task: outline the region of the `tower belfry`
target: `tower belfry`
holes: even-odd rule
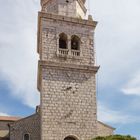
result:
[[[97,118],[96,95],[96,80],[95,76],[97,72],[99,67],[95,66],[94,45],[94,32],[97,22],[93,21],[91,17],[87,20],[85,19],[86,13],[85,0],[41,0],[41,4],[42,8],[40,13],[39,11],[38,22],[38,52],[40,57],[38,71],[38,88],[40,92],[41,100],[40,110],[41,112],[41,140],[89,140],[97,135]]]

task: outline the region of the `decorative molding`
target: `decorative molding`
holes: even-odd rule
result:
[[[97,21],[93,21],[82,19],[71,17],[64,16],[55,14],[53,13],[52,15],[51,13],[39,12],[39,19],[43,18],[50,19],[57,21],[58,19],[58,21],[62,21],[70,23],[71,22],[72,23],[85,25],[94,27],[95,28],[97,24]]]
[[[85,71],[93,73],[93,72],[96,73],[97,73],[100,67],[101,66],[87,65],[82,65],[70,64],[56,63],[58,62],[44,61],[40,60],[39,63],[40,67],[52,67],[57,69],[61,69],[70,70],[72,69]]]

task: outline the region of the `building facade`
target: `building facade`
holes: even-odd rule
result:
[[[39,55],[38,70],[38,84],[37,86],[40,93],[40,105],[41,106],[37,107],[36,113],[28,117],[17,120],[8,124],[9,132],[9,136],[10,140],[89,140],[97,136],[105,136],[113,134],[114,128],[111,127],[101,122],[97,121],[97,114],[96,91],[96,74],[98,71],[99,67],[95,65],[94,35],[95,30],[97,22],[92,19],[92,16],[88,16],[88,19],[86,19],[86,13],[85,0],[41,0],[41,10],[38,16],[38,29],[37,50]]]
[[[1,120],[1,117],[0,118],[0,140],[19,140],[41,140],[41,122],[40,111],[36,110],[38,111],[34,114],[28,117],[24,118],[16,118],[14,121],[11,117],[7,119],[7,117],[2,117],[2,118],[6,118]],[[97,136],[106,136],[113,135],[114,131],[114,128],[99,121],[97,121]],[[74,133],[68,136],[75,139],[78,137],[74,137]],[[49,137],[45,139],[50,139]],[[56,133],[54,132],[53,132],[54,134]],[[61,135],[61,132],[60,133]]]

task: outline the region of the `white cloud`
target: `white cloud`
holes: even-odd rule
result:
[[[1,11],[0,16],[2,22],[0,24],[0,73],[0,77],[7,81],[9,83],[9,87],[12,91],[12,93],[13,97],[19,99],[22,103],[31,107],[35,107],[39,102],[39,95],[37,91],[36,80],[37,82],[37,61],[38,59],[36,50],[37,46],[36,44],[37,36],[36,38],[37,31],[36,26],[37,28],[37,14],[39,6],[39,3],[36,3],[36,1],[17,0],[13,2],[11,1],[0,1],[0,7]]]
[[[123,94],[132,95],[139,95],[140,97],[140,87],[130,87],[126,88],[122,89],[122,91],[125,93]]]
[[[6,113],[0,112],[0,116],[10,116]]]
[[[127,124],[136,122],[140,122],[140,120],[139,116],[135,116],[128,114],[123,111],[121,111],[113,110],[109,108],[102,104],[99,104],[98,107],[98,120],[100,120],[107,123],[116,124]]]
[[[137,73],[124,85],[122,89],[121,89],[124,94],[129,95],[136,95],[140,96],[140,72]]]
[[[104,0],[100,1],[101,0],[90,0],[91,6],[91,13],[93,14],[94,20],[100,21],[99,22],[95,31],[95,43],[97,55],[97,60],[99,65],[101,65],[99,76],[100,84],[103,86],[109,86],[109,85],[113,86],[122,83],[124,79],[133,73],[137,70],[140,70],[139,62],[140,58],[140,40],[139,38],[140,34],[139,29],[140,31],[140,10],[139,5],[140,7],[140,1],[136,0],[116,0],[118,1],[108,0],[109,1]]]

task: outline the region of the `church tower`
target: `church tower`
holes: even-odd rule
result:
[[[39,12],[38,21],[38,51],[40,58],[38,68],[38,90],[40,91],[40,95],[41,129],[41,140],[89,140],[97,135],[97,118],[96,95],[96,80],[95,76],[97,72],[99,67],[95,66],[94,41],[94,32],[97,22],[92,20],[91,15],[86,21],[86,13],[85,0],[41,0],[41,12]]]

